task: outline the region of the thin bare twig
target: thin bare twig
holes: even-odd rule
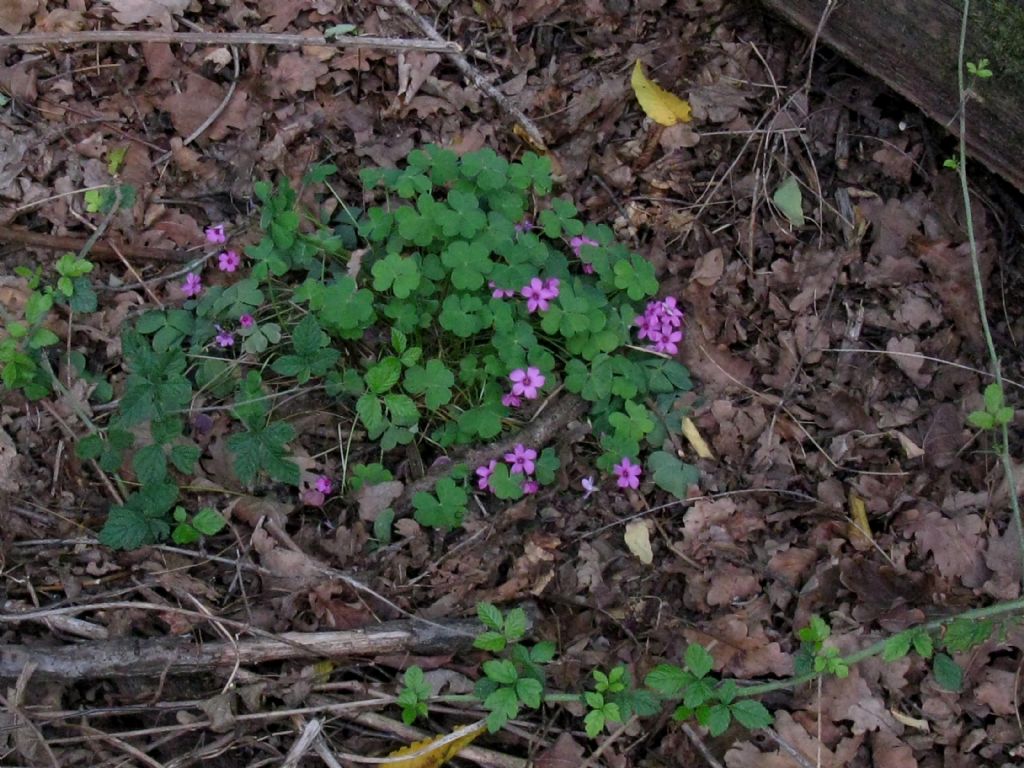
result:
[[[316,46],[346,48],[374,48],[388,50],[411,50],[459,53],[462,49],[457,43],[440,40],[421,40],[372,36],[341,36],[330,39],[320,35],[250,32],[223,33],[219,32],[190,32],[89,30],[76,32],[28,33],[0,37],[0,48],[46,45],[79,45],[97,43],[157,43],[215,45]]]
[[[462,73],[480,90],[492,99],[519,124],[538,151],[547,151],[546,142],[537,126],[514,104],[502,93],[484,78],[482,74],[470,63],[459,47],[457,50],[445,50],[449,58]],[[417,12],[407,0],[391,0],[391,5],[400,10],[416,24],[425,35],[439,44],[444,43],[444,39],[431,23]]]

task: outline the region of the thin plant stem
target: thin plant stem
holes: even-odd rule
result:
[[[973,276],[982,328],[996,383],[1003,391],[1000,361],[988,322],[984,290],[974,226],[972,207],[967,174],[966,111],[969,95],[965,77],[965,52],[967,31],[971,0],[964,0],[957,62],[958,90],[960,99],[959,112],[959,154],[957,168],[965,211],[966,226],[969,243]],[[1020,550],[1021,578],[1024,583],[1024,528],[1018,495],[1015,470],[1009,451],[1009,433],[1008,424],[1001,424],[999,452],[1006,480],[1008,493]]]

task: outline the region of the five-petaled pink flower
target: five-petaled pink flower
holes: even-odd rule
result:
[[[255,323],[254,317],[250,314],[247,313],[240,316],[239,321],[242,328],[247,329],[252,327]]]
[[[205,229],[205,235],[208,242],[216,244],[224,244],[227,240],[224,224],[219,224]]]
[[[515,369],[509,375],[509,379],[512,383],[511,395],[525,397],[530,400],[537,398],[540,389],[544,384],[546,380],[538,368],[530,366],[525,369]]]
[[[181,286],[182,293],[187,297],[195,297],[201,292],[202,288],[201,279],[198,274],[190,272],[186,276],[185,282]]]
[[[678,353],[678,345],[683,337],[682,327],[684,315],[674,297],[668,297],[660,301],[649,302],[643,314],[636,317],[634,323],[639,329],[638,338],[648,340],[653,351],[674,355]]]
[[[318,492],[329,496],[333,489],[333,481],[325,475],[319,475],[315,482],[315,487]]]
[[[503,395],[501,401],[504,406],[511,408],[518,408],[521,404],[521,398],[518,396],[510,392]]]
[[[234,345],[234,337],[232,333],[224,330],[219,326],[216,325],[218,332],[216,336],[216,341],[219,347],[226,348]]]
[[[514,474],[519,473],[527,475],[532,475],[535,469],[535,461],[537,457],[537,452],[520,443],[515,445],[512,452],[505,454],[504,459],[511,463],[510,473]]]
[[[549,302],[559,296],[559,279],[551,278],[544,282],[538,277],[533,277],[527,286],[523,287],[520,292],[523,298],[527,299],[528,312],[532,313],[536,311],[546,311],[549,307]]]
[[[613,465],[613,471],[617,478],[617,486],[624,489],[627,488],[637,489],[639,486],[639,478],[642,472],[642,468],[638,464],[633,464],[628,457],[624,457],[620,464]]]
[[[475,473],[478,477],[477,485],[480,490],[490,490],[490,483],[489,479],[495,470],[497,465],[497,460],[491,460],[488,465],[478,467],[475,471]]]
[[[237,252],[233,250],[223,251],[219,256],[219,260],[218,265],[220,270],[226,272],[235,272],[241,263],[241,258]]]

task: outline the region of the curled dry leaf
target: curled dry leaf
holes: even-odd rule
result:
[[[0,5],[0,30],[7,34],[19,34],[30,22],[33,14],[38,8],[40,0],[4,0]]]
[[[660,125],[671,126],[681,122],[691,122],[691,109],[688,102],[663,89],[645,75],[641,61],[637,60],[635,64],[631,78],[631,84],[638,102],[647,116]]]
[[[650,523],[645,520],[635,520],[625,525],[624,541],[631,553],[635,555],[644,565],[651,565],[653,561],[653,552],[650,537]]]

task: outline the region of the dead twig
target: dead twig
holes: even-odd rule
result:
[[[711,768],[725,768],[722,764],[711,752],[701,737],[692,726],[687,723],[681,723],[680,728],[687,737],[691,744],[700,754]]]
[[[170,263],[185,263],[192,258],[185,252],[133,246],[110,237],[110,245],[102,242],[95,242],[91,247],[90,258],[96,261],[119,261],[118,250],[127,257],[143,261]],[[66,251],[81,252],[87,242],[86,238],[38,233],[11,226],[4,227],[0,226],[0,242],[13,243],[57,251]]]
[[[89,31],[19,34],[0,37],[0,48],[48,45],[78,45],[98,43],[157,43],[215,45],[313,46],[347,48],[374,48],[386,50],[411,50],[459,53],[462,49],[457,43],[440,40],[439,36],[433,40],[420,40],[371,36],[341,36],[329,39],[320,35],[250,32],[223,33],[219,32],[188,32],[88,30]]]
[[[454,65],[480,90],[493,100],[503,110],[517,122],[538,151],[546,152],[548,147],[538,127],[514,104],[502,93],[490,83],[483,76],[468,60],[461,52],[461,46],[455,50],[444,50]],[[407,16],[430,39],[442,44],[445,40],[430,22],[422,16],[405,0],[391,0],[391,4]]]

